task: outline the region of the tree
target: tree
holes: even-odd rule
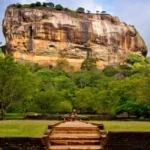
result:
[[[106,14],[106,11],[102,11],[101,14]]]
[[[121,107],[121,110],[123,106],[124,107],[128,106],[125,104],[132,104],[127,102],[131,102],[135,103],[137,100],[137,93],[135,92],[138,92],[136,89],[139,83],[140,82],[138,77],[136,78],[137,77],[131,78],[127,77],[123,80],[120,80],[112,81],[109,85],[107,89],[108,91],[109,89],[111,99],[114,101],[112,103],[113,107],[113,111],[116,112],[116,108],[117,108]],[[142,91],[138,91],[140,92]]]
[[[56,69],[62,70],[66,71],[69,67],[69,63],[67,59],[63,58],[64,59],[59,59],[57,60]]]
[[[16,6],[17,8],[21,8],[23,6],[19,3],[17,3]]]
[[[53,76],[54,78],[54,74],[52,70],[47,69],[43,68],[45,69],[38,70],[35,74],[35,75],[38,80],[39,91],[44,91],[49,90],[53,88],[52,81]]]
[[[34,4],[38,7],[41,6],[41,2],[36,2],[36,4]]]
[[[86,88],[78,90],[76,94],[76,98],[73,103],[73,106],[79,110],[80,110],[81,113],[87,113],[92,114],[96,112],[95,107],[96,109],[96,105],[94,104],[96,104],[93,96],[92,89],[90,87],[86,87]]]
[[[144,63],[145,58],[143,56],[136,54],[130,54],[128,57],[127,55],[126,62],[132,65],[135,63]]]
[[[76,11],[79,13],[84,13],[85,11],[86,10],[82,7],[78,7],[78,9]]]
[[[119,72],[123,73],[124,76],[130,76],[132,72],[132,67],[128,65],[120,65],[118,66]]]
[[[62,96],[60,92],[56,91],[52,90],[54,91],[46,90],[48,91],[42,91],[37,93],[34,99],[35,104],[37,109],[36,112],[47,113],[56,113],[60,112],[60,104],[62,101],[66,101]]]
[[[75,79],[74,79],[76,84],[79,88],[83,88],[90,85],[90,80],[91,76],[88,71],[79,71],[81,72],[77,72],[75,75]]]
[[[109,82],[110,84],[112,80],[113,82],[113,78],[111,77],[105,76],[102,71],[101,73],[99,73],[96,75],[92,74],[91,80],[91,84],[89,84],[93,87],[98,88],[98,91],[104,90],[108,88]],[[92,72],[93,74],[93,71]]]
[[[97,14],[99,14],[99,11],[96,11]]]
[[[93,58],[87,58],[82,62],[81,67],[81,69],[84,70],[91,70],[96,68],[96,65],[97,59]]]
[[[59,76],[54,78],[53,79],[53,87],[54,89],[59,91],[66,90],[70,91],[70,92],[74,93],[75,89],[76,91],[76,86],[74,82],[69,78],[65,76]]]
[[[149,56],[145,58],[145,62],[148,64],[150,64],[150,56]]]
[[[1,112],[2,120],[4,119],[5,115],[5,113],[8,107],[11,106],[14,101],[22,99],[26,99],[30,98],[33,87],[32,84],[34,80],[29,72],[28,68],[26,66],[18,64],[19,63],[14,62],[13,58],[10,56],[6,56],[5,58],[1,58],[0,61],[0,94]]]
[[[37,5],[35,3],[31,3],[30,6],[31,7],[35,7]]]
[[[138,82],[136,85],[135,89],[136,87],[136,90],[135,92],[138,102],[142,104],[149,104],[150,102],[150,97],[149,99],[150,95],[150,91],[149,93],[150,85],[150,81],[149,76],[146,77],[139,75],[137,77],[133,76],[132,79],[132,80],[136,80],[134,79],[137,78]]]
[[[115,110],[116,114],[119,114],[124,112],[128,113],[128,117],[130,117],[130,114],[135,114],[133,113],[137,112],[138,108],[138,106],[135,102],[131,101],[126,101],[126,102],[116,107]]]
[[[72,104],[68,101],[62,101],[59,106],[60,108],[60,113],[71,113],[72,111]]]
[[[63,6],[59,4],[55,6],[55,9],[60,11],[63,10]]]
[[[54,3],[50,2],[45,4],[47,5],[46,6],[50,8],[54,8],[55,7]]]
[[[96,108],[98,113],[107,114],[111,112],[112,107],[111,103],[112,105],[111,99],[109,95],[109,91],[108,90],[104,90],[103,88],[103,90],[95,94]]]
[[[112,66],[106,66],[103,70],[103,71],[105,75],[110,77],[113,76],[118,73],[117,69]]]
[[[90,14],[92,12],[88,10],[87,9],[87,13]]]
[[[44,1],[42,5],[45,7],[47,6],[45,2]]]

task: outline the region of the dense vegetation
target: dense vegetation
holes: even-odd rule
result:
[[[50,2],[44,3],[46,2],[40,3],[42,2],[35,2],[37,3],[25,4],[21,4],[19,3],[10,5],[10,6],[14,6],[18,8],[37,8],[51,10],[57,9],[55,10],[61,11],[63,10],[68,12],[79,13],[85,13],[85,9],[82,7],[78,7],[77,10],[72,10],[66,7],[64,7],[60,4],[55,5],[54,3]],[[101,14],[106,14],[106,11],[102,11]],[[88,14],[91,13],[88,9],[87,12]],[[97,14],[99,14],[99,11],[96,11]]]
[[[0,58],[0,100],[2,119],[4,119],[5,112],[21,113],[26,112],[51,113],[55,114],[58,113],[70,113],[73,107],[77,108],[81,113],[88,114],[119,114],[125,112],[127,112],[129,116],[134,114],[138,117],[150,117],[150,91],[149,93],[150,85],[150,58],[148,57],[145,58],[139,55],[132,54],[126,58],[126,64],[117,66],[116,67],[108,66],[101,70],[97,68],[95,59],[91,58],[86,59],[82,64],[81,71],[75,72],[66,59],[62,59],[58,60],[55,68],[51,66],[45,67],[41,67],[37,64],[33,64],[27,63],[20,64],[14,61],[12,57],[8,56],[4,56]]]

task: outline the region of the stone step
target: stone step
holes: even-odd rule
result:
[[[50,148],[48,149],[53,150],[102,150],[102,147],[97,145],[98,146],[92,145],[83,145],[85,146],[81,145],[60,145],[62,146],[58,145],[60,146],[50,146]]]
[[[73,139],[69,140],[71,139],[67,140],[58,140],[54,139],[56,140],[50,140],[50,144],[53,145],[100,145],[100,140],[99,139],[97,140],[90,140],[92,139],[86,140],[77,140],[79,139],[71,140]]]
[[[100,130],[96,127],[55,127],[54,126],[53,131],[98,131]]]
[[[50,140],[58,139],[57,140],[61,139],[62,140],[70,139],[74,140],[72,139],[76,140],[76,139],[80,140],[91,139],[91,140],[100,139],[100,135],[98,134],[77,134],[79,133],[73,134],[54,134],[52,133],[50,137]]]
[[[99,137],[103,138],[106,138],[107,135],[102,135]]]
[[[83,134],[81,133],[86,134],[93,133],[91,134],[96,133],[98,134],[100,132],[98,130],[88,131],[82,131],[84,130],[80,131],[79,130],[75,130],[71,131],[73,130],[63,131],[56,131],[58,130],[55,131],[54,129],[52,133],[55,134],[61,134],[59,133],[64,134],[76,134],[74,133]]]

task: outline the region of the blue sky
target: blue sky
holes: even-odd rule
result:
[[[129,24],[134,25],[145,41],[148,48],[149,50],[150,48],[150,28],[149,30],[150,24],[150,0],[1,0],[0,11],[0,22],[2,25],[2,21],[4,17],[5,11],[7,7],[10,4],[17,3],[24,3],[22,4],[36,2],[38,1],[43,2],[52,2],[55,4],[60,4],[71,9],[72,9],[76,10],[79,6],[86,8],[84,9],[89,10],[92,12],[96,12],[96,10],[102,11],[103,9],[114,16],[118,16],[122,22],[125,22]],[[2,31],[2,26],[0,26],[0,42],[1,40],[3,44],[5,44],[5,40]],[[150,52],[148,54],[150,57]]]

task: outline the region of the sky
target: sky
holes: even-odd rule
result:
[[[56,6],[56,4],[60,4],[64,7],[67,7],[71,9],[75,10],[79,7],[82,7],[86,9],[84,10],[89,10],[94,13],[98,10],[99,11],[105,10],[108,13],[114,16],[115,16],[119,17],[122,22],[126,22],[127,24],[134,25],[137,30],[143,38],[149,50],[148,52],[148,56],[150,56],[150,9],[150,0],[1,0],[0,9],[0,24],[1,22],[0,29],[0,42],[1,40],[2,44],[5,44],[5,40],[2,31],[2,21],[4,17],[5,11],[8,5],[16,3],[20,3],[24,4],[33,3],[38,1],[43,2],[53,2]]]

